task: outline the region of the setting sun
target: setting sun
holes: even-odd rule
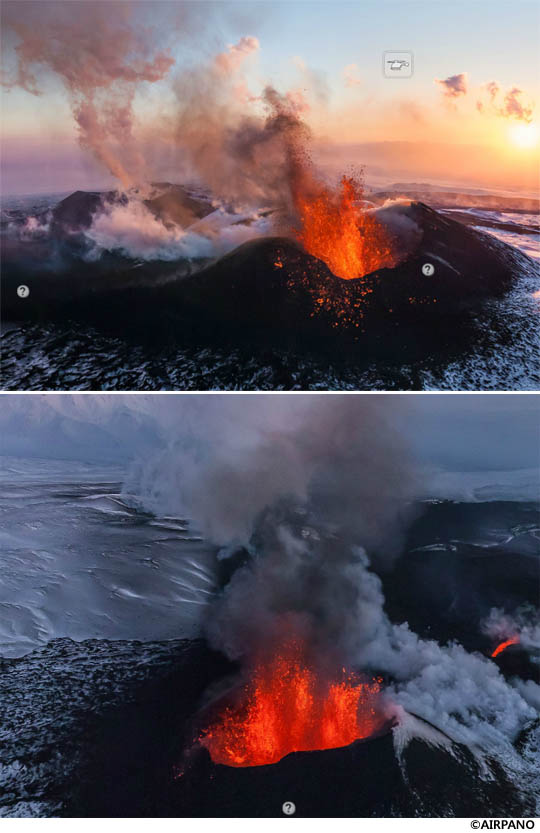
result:
[[[509,128],[509,135],[513,144],[521,148],[531,148],[537,145],[539,137],[539,130],[537,124],[517,124]]]

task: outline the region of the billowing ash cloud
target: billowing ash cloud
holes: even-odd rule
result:
[[[174,140],[193,181],[212,194],[216,211],[208,217],[193,223],[165,224],[153,217],[141,201],[145,194],[129,193],[127,203],[108,207],[96,216],[87,234],[98,248],[117,248],[131,256],[147,258],[208,257],[221,254],[249,239],[272,232],[279,217],[288,232],[294,211],[294,191],[298,188],[305,190],[317,187],[304,149],[310,133],[300,117],[306,106],[302,94],[293,91],[283,95],[268,85],[257,98],[248,89],[241,71],[243,66],[260,49],[256,37],[246,36],[211,60],[207,65],[181,73],[174,83],[178,104],[178,121]],[[270,206],[274,214],[259,214]]]
[[[208,628],[212,641],[232,656],[253,659],[267,646],[270,650],[290,632],[300,637],[316,663],[342,664],[358,654],[358,640],[365,641],[373,633],[372,610],[382,607],[382,596],[372,583],[378,581],[366,571],[367,559],[362,546],[381,567],[387,568],[398,551],[417,486],[415,472],[397,423],[407,419],[408,404],[403,398],[390,413],[380,397],[310,397],[293,399],[283,408],[279,401],[264,414],[256,402],[247,401],[242,419],[243,436],[225,420],[210,448],[191,444],[174,454],[169,451],[159,462],[161,487],[174,501],[168,506],[182,509],[195,519],[206,538],[224,546],[245,545],[255,555],[251,565],[237,572],[221,600],[212,609]]]
[[[95,211],[91,226],[84,232],[90,242],[85,257],[98,258],[103,250],[118,251],[135,258],[169,260],[218,257],[246,240],[269,233],[293,235],[301,224],[302,206],[319,196],[337,206],[337,196],[312,163],[309,152],[310,132],[303,119],[309,107],[305,87],[322,104],[327,96],[326,82],[299,60],[303,88],[281,93],[270,85],[253,92],[248,86],[245,70],[255,60],[260,47],[256,36],[246,35],[203,63],[189,64],[182,59],[182,70],[169,80],[176,100],[175,117],[162,116],[145,133],[135,124],[134,103],[139,86],[158,82],[170,73],[174,61],[169,53],[159,47],[137,4],[119,2],[91,4],[37,3],[9,4],[5,23],[16,34],[17,74],[13,81],[33,94],[39,94],[34,73],[42,66],[61,78],[68,92],[82,143],[120,180],[124,194]],[[211,217],[176,218],[169,222],[149,211],[146,197],[158,178],[153,176],[152,146],[172,155],[177,175],[211,196],[215,210]],[[160,36],[165,27],[160,17]]]
[[[248,33],[203,64],[200,60],[190,68],[186,30],[200,39],[209,23],[198,19],[193,4],[181,5],[177,21],[172,13],[159,12],[159,28],[146,8],[132,2],[51,2],[6,2],[3,9],[4,26],[12,35],[16,59],[15,75],[5,82],[9,86],[17,85],[37,96],[40,92],[37,79],[43,70],[60,78],[67,90],[81,141],[125,188],[150,184],[164,161],[153,158],[159,147],[160,157],[170,156],[171,165],[211,191],[216,198],[250,210],[265,205],[291,207],[291,179],[287,174],[293,154],[292,147],[308,136],[299,116],[308,107],[302,89],[280,95],[271,87],[253,92],[247,85],[244,70],[255,59],[260,47],[256,37]],[[167,78],[177,99],[174,117],[167,114],[141,131],[135,120],[134,101],[139,89]],[[314,96],[322,100],[326,95],[325,84],[304,66],[303,73]],[[166,44],[185,47],[181,70],[172,76],[174,60]],[[126,212],[116,212],[115,223],[121,225],[127,222]]]
[[[89,149],[125,187],[146,176],[145,163],[133,136],[134,119],[132,105],[137,86],[145,81],[150,84],[164,79],[175,61],[169,53],[158,48],[151,30],[135,23],[132,3],[73,3],[7,2],[3,8],[3,24],[16,34],[17,75],[7,86],[17,84],[34,95],[41,95],[36,75],[38,67],[46,67],[61,78],[68,92],[74,117],[78,126],[81,145]]]
[[[435,79],[435,83],[439,85],[443,94],[447,99],[454,100],[467,93],[468,86],[466,73],[461,73],[449,77],[443,80],[439,79]]]
[[[398,713],[401,706],[430,721],[455,740],[510,759],[514,754],[511,742],[523,726],[535,717],[534,703],[539,700],[540,688],[533,683],[507,683],[493,661],[455,644],[445,645],[419,638],[405,623],[393,624],[386,615],[382,576],[399,550],[401,538],[411,516],[411,502],[420,487],[407,442],[413,415],[406,398],[393,398],[391,410],[380,397],[312,397],[274,398],[261,408],[255,397],[242,397],[241,418],[237,406],[223,401],[218,412],[209,407],[190,417],[194,438],[169,449],[150,466],[138,471],[130,486],[163,510],[187,512],[213,541],[224,546],[219,557],[228,558],[234,544],[246,544],[251,556],[207,611],[206,634],[213,645],[243,663],[245,671],[295,636],[305,645],[306,659],[322,674],[332,674],[344,664],[369,673],[385,673],[390,678],[386,690],[389,713]]]
[[[214,444],[207,446],[204,460],[192,457],[199,445],[189,445],[189,451],[169,458],[169,467],[178,472],[176,491],[168,496],[176,510],[187,512],[200,526],[206,538],[223,545],[248,545],[264,512],[289,500],[293,506],[302,505],[316,512],[321,521],[337,528],[352,541],[366,546],[383,561],[389,561],[399,545],[401,518],[414,491],[415,479],[400,432],[395,429],[395,421],[407,413],[407,402],[397,404],[392,414],[378,397],[323,397],[312,396],[269,405],[266,414],[255,401],[246,401],[242,421],[246,433],[241,436],[223,415]],[[167,466],[166,459],[157,464]],[[170,487],[173,475],[167,478]]]
[[[231,61],[231,51],[221,54],[207,66],[184,73],[175,84],[178,103],[178,119],[176,133],[176,143],[187,163],[188,170],[218,198],[241,206],[258,207],[270,205],[290,213],[293,201],[291,191],[297,176],[299,156],[304,150],[310,132],[300,118],[307,105],[303,95],[297,91],[281,94],[269,85],[257,97],[250,92],[240,71],[243,60],[248,59],[252,50],[235,50]]]
[[[533,117],[533,109],[532,105],[524,103],[522,98],[525,94],[520,88],[514,86],[505,92],[496,81],[491,81],[484,85],[482,97],[478,99],[476,105],[479,112],[486,112],[494,114],[500,117],[530,123]]]

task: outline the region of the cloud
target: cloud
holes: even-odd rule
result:
[[[490,95],[491,101],[493,101],[499,91],[499,86],[496,81],[491,81],[486,84],[486,89]]]
[[[345,86],[349,87],[353,87],[361,85],[362,81],[358,76],[359,68],[356,63],[350,63],[344,67],[342,72],[344,80]]]
[[[467,81],[467,73],[461,73],[449,77],[443,80],[439,79],[435,79],[435,83],[440,85],[444,96],[448,99],[454,100],[467,93],[468,82]]]
[[[520,99],[526,94],[521,89],[515,86],[510,88],[505,93],[497,81],[491,81],[483,85],[481,96],[476,103],[477,110],[481,113],[486,113],[495,115],[502,118],[513,119],[527,123],[531,123],[533,116],[533,104],[525,103]]]
[[[217,68],[226,74],[230,74],[236,71],[242,64],[248,56],[257,52],[260,48],[259,40],[253,36],[244,36],[235,44],[229,44],[226,52],[221,53],[216,57],[215,62]]]
[[[516,87],[514,87],[505,95],[504,102],[504,107],[501,114],[508,118],[512,118],[529,123],[532,121],[532,115],[533,111],[532,107],[524,105],[519,99],[523,95],[523,91]]]

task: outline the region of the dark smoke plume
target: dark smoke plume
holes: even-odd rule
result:
[[[219,55],[206,67],[194,69],[182,75],[175,85],[178,103],[177,145],[186,161],[188,170],[218,198],[240,206],[256,208],[269,205],[288,214],[293,211],[293,195],[291,191],[300,176],[305,179],[309,176],[305,151],[311,134],[302,119],[306,104],[302,94],[293,92],[282,94],[268,85],[259,96],[254,96],[247,87],[241,73],[243,63],[258,51],[258,40],[245,37],[227,52]]]
[[[314,398],[288,428],[263,435],[258,443],[231,459],[226,452],[199,470],[190,488],[191,509],[206,533],[219,543],[242,543],[252,549],[253,561],[237,572],[212,611],[207,628],[212,642],[233,657],[252,658],[282,642],[290,633],[300,637],[314,663],[345,663],[358,654],[358,642],[372,639],[383,601],[374,576],[367,571],[366,552],[380,567],[387,567],[399,551],[406,520],[410,518],[415,479],[408,453],[395,424],[375,398],[340,397]],[[404,418],[406,406],[397,409]]]

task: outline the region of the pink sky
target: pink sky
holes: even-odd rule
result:
[[[330,168],[352,163],[366,166],[367,179],[376,183],[421,180],[494,190],[538,191],[539,144],[536,106],[538,67],[538,14],[531,3],[503,3],[478,4],[456,3],[454,19],[446,20],[439,3],[414,3],[318,4],[292,2],[284,6],[220,4],[220,8],[198,4],[194,20],[182,13],[183,4],[43,3],[3,3],[5,77],[14,82],[2,95],[2,188],[4,193],[56,192],[116,184],[127,164],[125,185],[134,175],[177,180],[186,176],[179,120],[191,72],[206,67],[227,77],[226,95],[214,102],[226,120],[249,113],[263,117],[259,96],[267,82],[303,101],[303,114]],[[414,75],[409,79],[388,79],[382,75],[382,50],[405,45],[414,53]],[[433,34],[445,25],[445,40],[434,45]]]

